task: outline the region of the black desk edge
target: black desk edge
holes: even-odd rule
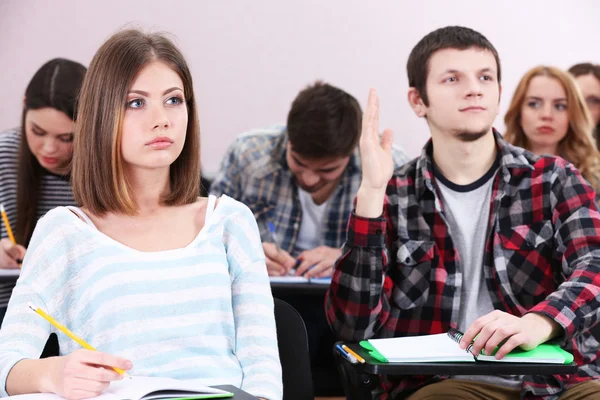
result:
[[[324,296],[330,285],[323,284],[309,283],[287,283],[271,282],[270,284],[273,295],[278,294],[284,295],[299,294],[313,296]]]
[[[233,399],[236,400],[257,400],[258,398],[232,385],[213,385],[215,386],[210,386],[214,388],[215,388],[234,393],[234,395]]]
[[[566,364],[517,363],[493,362],[477,361],[472,363],[468,362],[406,363],[384,363],[376,360],[370,356],[368,352],[361,347],[358,343],[352,343],[336,342],[339,344],[345,344],[359,355],[365,359],[365,364],[351,364],[360,371],[368,374],[377,375],[453,375],[459,374],[464,375],[558,375],[572,374],[577,372],[578,367],[576,363]],[[350,362],[344,358],[340,356],[343,360],[350,364]]]

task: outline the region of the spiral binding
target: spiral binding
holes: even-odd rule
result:
[[[459,344],[462,339],[464,335],[464,334],[457,330],[451,327],[447,333],[449,337],[453,340]],[[465,350],[467,352],[471,352],[471,350],[475,342],[471,342],[467,347]]]

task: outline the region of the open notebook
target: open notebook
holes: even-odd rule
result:
[[[269,278],[271,283],[286,283],[290,284],[297,283],[307,283],[329,285],[331,282],[331,277],[321,278],[308,278],[300,276],[270,276]]]
[[[467,350],[463,350],[458,346],[463,334],[456,330],[452,329],[447,333],[408,337],[381,339],[374,339],[360,342],[361,347],[367,350],[372,357],[381,362],[399,362],[404,363],[415,362],[470,362],[483,361],[504,362],[569,364],[573,362],[574,356],[557,345],[547,344],[541,344],[536,349],[527,351],[517,348],[498,361],[493,355],[482,354],[474,356]]]
[[[233,397],[233,393],[197,384],[192,381],[186,381],[167,378],[143,377],[134,376],[130,378],[126,377],[119,381],[112,382],[109,388],[104,393],[92,399],[103,400],[127,400],[182,399],[198,399],[229,398]],[[31,395],[11,396],[22,400],[58,400],[62,398],[52,394],[35,394]]]
[[[0,277],[13,277],[18,278],[20,274],[21,270],[20,268],[18,269],[0,269]]]

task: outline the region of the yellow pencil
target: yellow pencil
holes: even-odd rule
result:
[[[12,230],[4,207],[3,204],[0,204],[0,212],[2,216],[7,233],[12,243],[16,245],[16,241]]]
[[[29,307],[35,312],[45,319],[51,324],[76,342],[85,349],[93,351],[98,351],[82,339],[76,335],[63,325],[61,324],[52,317],[39,308],[29,304]],[[124,376],[128,376],[124,370],[115,367],[111,367],[120,374],[124,374]]]
[[[355,352],[347,346],[346,345],[342,345],[342,348],[347,352],[353,356],[361,363],[365,363],[365,360]]]
[[[10,240],[15,245],[17,244],[9,221],[4,207],[3,204],[0,204],[0,213],[4,222],[5,227]],[[19,261],[18,265],[20,269],[22,265]]]

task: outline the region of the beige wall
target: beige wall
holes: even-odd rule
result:
[[[600,61],[600,2],[593,0],[567,1],[549,0],[467,0],[377,1],[355,0],[197,0],[166,1],[162,0],[127,1],[119,0],[0,0],[0,86],[4,95],[0,112],[0,130],[19,124],[21,101],[27,82],[38,67],[50,58],[62,56],[88,64],[95,51],[108,36],[126,24],[145,28],[172,32],[190,62],[197,92],[203,140],[203,163],[208,174],[214,173],[227,146],[235,136],[243,131],[285,121],[289,105],[297,92],[308,83],[319,77],[341,87],[356,96],[364,107],[369,86],[376,87],[381,97],[381,126],[394,128],[396,142],[404,146],[411,156],[416,156],[429,136],[424,122],[413,115],[406,102],[407,81],[405,67],[409,51],[423,35],[437,27],[459,24],[479,30],[497,47],[503,63],[504,93],[501,104],[501,114],[505,111],[516,82],[528,68],[541,63],[551,64],[564,68],[583,60]],[[501,117],[495,125],[502,130]]]

